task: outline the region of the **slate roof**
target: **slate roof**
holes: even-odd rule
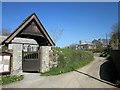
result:
[[[7,44],[11,43],[13,39],[19,35],[19,34],[23,32],[24,28],[32,21],[34,20],[37,24],[37,25],[39,29],[41,33],[42,31],[42,33],[41,37],[43,35],[46,40],[47,40],[47,44],[48,43],[52,46],[56,45],[55,44],[45,29],[38,18],[34,12],[33,14],[32,14],[27,18],[26,18],[20,26],[9,36],[3,41],[1,43],[2,45],[7,43]],[[38,38],[41,36],[37,37]],[[32,36],[32,33],[31,34]],[[39,39],[39,41],[40,41],[40,40]]]

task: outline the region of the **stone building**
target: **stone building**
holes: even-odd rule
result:
[[[10,64],[10,71],[9,71],[11,75],[23,75],[21,74],[25,71],[36,72],[42,72],[42,73],[50,70],[51,66],[53,66],[51,62],[52,62],[50,55],[51,50],[51,46],[54,46],[55,44],[43,26],[38,18],[34,12],[32,15],[31,15],[26,19],[24,21],[15,31],[1,42],[2,47],[3,46],[7,46],[8,48],[7,52],[11,53],[12,54],[12,58]],[[0,65],[4,65],[2,64],[4,63],[0,62]],[[3,62],[6,60],[0,60],[3,61]],[[2,66],[1,68],[3,68]]]

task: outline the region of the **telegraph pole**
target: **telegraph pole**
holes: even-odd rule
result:
[[[106,48],[108,44],[107,32],[106,35]]]

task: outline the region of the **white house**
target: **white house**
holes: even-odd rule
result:
[[[96,49],[96,45],[90,42],[82,41],[80,41],[79,44],[80,49]]]

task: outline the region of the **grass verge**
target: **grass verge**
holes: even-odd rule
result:
[[[0,79],[0,85],[3,85],[8,84],[14,82],[23,80],[24,76],[23,78],[23,75],[19,76],[14,76],[4,75],[6,76],[1,76]]]
[[[77,69],[82,67],[88,64],[92,61],[93,61],[93,53],[90,51],[75,50],[69,49],[54,49],[53,52],[58,54],[59,55],[58,62],[58,66],[56,68],[52,68],[49,72],[42,73],[42,75],[46,76],[53,75],[58,75],[59,74],[69,72],[74,70],[72,69]]]

